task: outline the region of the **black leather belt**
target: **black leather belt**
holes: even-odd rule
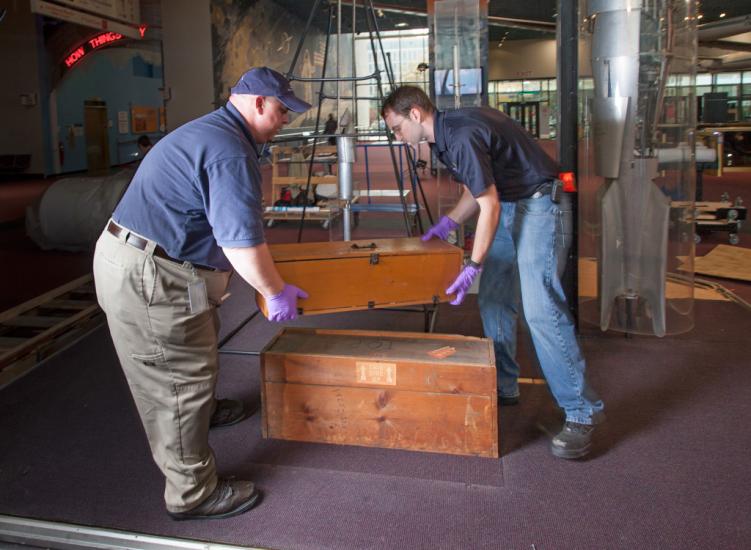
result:
[[[542,196],[551,195],[551,199],[553,203],[558,203],[560,198],[560,192],[561,182],[558,180],[552,180],[541,185],[537,188],[535,192],[530,198],[541,198]]]
[[[547,182],[536,188],[535,193],[530,198],[539,198],[543,196],[548,195],[551,193],[553,186],[553,182]]]
[[[124,233],[128,233],[125,239],[126,243],[140,250],[145,250],[149,241],[141,237],[120,226],[113,221],[110,221],[107,226],[107,231],[118,238]],[[173,258],[167,254],[165,250],[160,246],[156,244],[153,254],[158,257],[165,259],[178,264],[182,265],[184,261]],[[215,271],[215,268],[191,263],[195,268],[212,271]]]

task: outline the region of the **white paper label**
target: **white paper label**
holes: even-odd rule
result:
[[[356,382],[362,384],[385,385],[396,385],[396,363],[375,362],[363,361],[356,361]]]

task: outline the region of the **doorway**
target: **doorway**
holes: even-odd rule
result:
[[[84,100],[84,128],[86,147],[87,171],[91,174],[96,174],[108,172],[110,165],[107,108],[105,102],[100,100]]]

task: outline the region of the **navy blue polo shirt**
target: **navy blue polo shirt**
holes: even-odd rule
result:
[[[127,190],[113,214],[113,219],[119,224],[157,243],[173,258],[225,270],[232,268],[220,247],[252,247],[264,242],[262,211],[262,191],[257,146],[246,124],[234,106],[228,102],[224,107],[183,125],[158,141],[144,158]]]
[[[495,184],[501,201],[511,202],[530,197],[540,185],[558,177],[559,165],[546,154],[535,140],[515,121],[500,111],[487,107],[472,107],[443,112],[437,111],[434,116],[434,142],[431,146],[438,158],[452,173],[455,178],[466,185],[474,197],[481,195],[489,185]]]

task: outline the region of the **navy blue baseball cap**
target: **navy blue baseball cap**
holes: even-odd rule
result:
[[[231,94],[248,94],[262,96],[271,96],[275,97],[290,110],[294,112],[303,112],[310,109],[312,105],[296,97],[289,82],[282,74],[267,67],[257,67],[249,70],[243,74],[234,87],[230,90]]]

